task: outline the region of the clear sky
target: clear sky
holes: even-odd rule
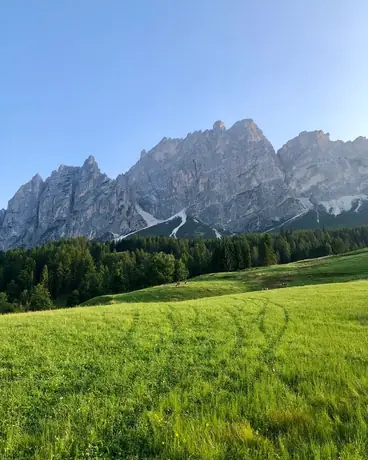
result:
[[[194,130],[210,128],[215,120],[220,119],[228,126],[241,118],[253,118],[276,148],[303,130],[323,129],[331,134],[332,139],[348,140],[368,133],[368,26],[368,1],[363,0],[108,0],[11,0],[0,3],[0,209],[19,187],[38,172],[45,178],[61,164],[80,165],[90,153],[95,156],[102,170],[112,177],[129,169],[137,160],[142,149],[150,149],[163,137],[181,137]]]

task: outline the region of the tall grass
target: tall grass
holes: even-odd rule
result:
[[[344,460],[368,459],[368,338],[367,281],[282,289],[186,301],[119,305],[7,316],[0,318],[0,459],[172,459],[337,459],[340,454]]]

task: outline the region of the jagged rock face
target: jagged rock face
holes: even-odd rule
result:
[[[287,183],[294,190],[297,196],[306,197],[316,204],[322,201],[327,201],[345,196],[367,194],[368,190],[368,139],[361,137],[352,142],[331,141],[329,135],[320,130],[313,132],[303,132],[283,146],[279,151],[278,155],[285,171]]]
[[[201,131],[190,134],[183,140],[165,138],[153,149],[142,156],[140,160],[128,173],[129,180],[135,187],[138,201],[144,209],[159,218],[165,219],[184,208],[190,207],[191,212],[206,224],[217,225],[233,231],[238,231],[248,228],[255,230],[262,228],[266,221],[271,220],[281,212],[288,214],[301,206],[293,197],[293,193],[285,185],[284,174],[273,148],[262,132],[252,120],[244,120],[236,123],[228,131],[221,120],[215,123],[212,130]],[[286,199],[290,204],[285,207]]]
[[[6,249],[23,245],[33,244],[33,236],[37,229],[38,221],[37,222],[38,209],[40,202],[40,197],[44,187],[44,183],[40,176],[36,174],[31,181],[21,187],[9,202],[7,210],[3,217],[3,221],[0,230],[0,249]]]
[[[97,237],[107,232],[126,233],[134,229],[139,229],[145,224],[141,216],[136,212],[125,176],[120,176],[115,180],[111,180],[105,175],[101,173],[93,157],[90,157],[81,168],[76,167],[60,166],[44,183],[38,175],[29,183],[21,187],[9,204],[0,233],[0,250],[18,246],[29,246],[66,237],[74,237],[84,235],[90,238]]]
[[[0,212],[0,229],[2,225],[6,214],[6,210],[5,209],[1,209]]]
[[[222,121],[215,122],[212,129],[188,134],[185,139],[165,138],[149,152],[142,150],[139,162],[125,175],[120,175],[114,181],[101,173],[94,158],[90,157],[82,167],[62,166],[44,181],[38,175],[20,189],[10,201],[7,211],[0,210],[0,250],[21,246],[27,247],[52,240],[83,235],[92,238],[107,239],[125,235],[166,219],[186,209],[186,215],[196,218],[211,228],[222,228],[229,232],[260,231],[291,221],[314,212],[319,223],[319,210],[336,217],[345,211],[356,213],[367,208],[368,198],[368,140],[361,137],[352,142],[333,141],[322,131],[304,132],[284,145],[276,154],[271,144],[252,120],[238,121],[228,130]]]

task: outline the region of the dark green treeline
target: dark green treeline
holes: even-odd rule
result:
[[[180,280],[206,273],[241,270],[256,266],[267,266],[277,263],[284,264],[288,262],[346,252],[368,246],[368,226],[350,229],[334,230],[283,231],[278,234],[247,234],[211,240],[196,239],[192,240],[163,237],[139,237],[126,239],[119,242],[101,243],[80,238],[50,243],[27,250],[16,249],[0,253],[0,312],[24,311],[48,309],[55,305],[74,306],[98,295],[120,293]]]

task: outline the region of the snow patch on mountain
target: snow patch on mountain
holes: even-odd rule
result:
[[[139,204],[136,203],[135,208],[137,212],[143,219],[146,223],[146,227],[143,228],[146,229],[152,227],[156,225],[164,222],[164,221],[157,219],[151,214],[145,211],[141,208]],[[134,231],[124,235],[114,237],[114,241],[116,242],[120,241],[142,230],[143,229],[139,229],[139,230]]]
[[[359,201],[358,210],[361,205],[361,202],[368,199],[367,195],[346,195],[348,196],[343,196],[338,199],[335,199],[327,201],[322,201],[318,203],[323,206],[327,212],[335,216],[339,215],[343,212],[347,212],[351,210],[355,202]]]
[[[121,236],[119,236],[114,240],[117,242],[128,237],[140,232],[144,229],[147,229],[159,224],[166,223],[179,218],[181,219],[181,223],[171,232],[170,236],[175,237],[179,229],[186,223],[187,219],[186,209],[182,210],[178,213],[165,220],[160,220],[156,218],[151,214],[145,211],[136,203],[136,210],[146,222],[147,226],[142,229],[137,230]]]
[[[298,199],[307,211],[313,208],[314,206],[308,198],[304,197],[303,197],[298,198]]]
[[[184,226],[187,220],[187,217],[186,210],[184,209],[178,213],[167,220],[168,221],[173,220],[177,218],[179,218],[181,219],[181,223],[174,229],[170,235],[170,236],[175,237],[176,237],[178,230],[183,226]]]
[[[309,209],[307,207],[306,209],[294,216],[288,219],[280,224],[266,230],[265,233],[269,233],[278,228],[282,227],[291,222],[301,217],[307,213],[308,213]]]
[[[362,205],[363,201],[361,198],[358,203],[358,205],[354,211],[354,212],[358,213]]]
[[[222,237],[222,236],[218,230],[214,228],[213,229],[213,230],[217,239],[221,239]]]
[[[151,214],[145,211],[141,208],[139,204],[136,204],[135,206],[136,210],[146,222],[147,226],[146,228],[148,228],[161,223],[164,222],[164,221],[157,219]]]

